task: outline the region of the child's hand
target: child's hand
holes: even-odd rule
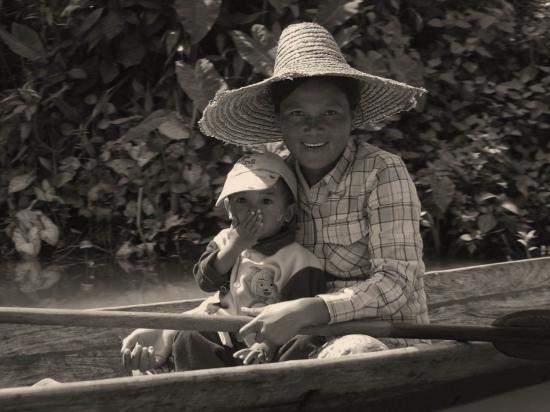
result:
[[[271,361],[275,352],[275,346],[267,343],[268,342],[262,342],[260,343],[255,343],[248,348],[242,349],[234,353],[234,358],[241,359],[244,365],[253,364],[267,363]]]
[[[234,230],[235,242],[239,243],[244,249],[250,248],[256,244],[260,236],[263,225],[263,217],[260,211],[253,211],[241,222],[234,220],[232,224],[232,229]]]

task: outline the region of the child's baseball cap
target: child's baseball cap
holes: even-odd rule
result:
[[[297,181],[293,172],[283,159],[279,155],[269,152],[245,155],[239,159],[228,174],[221,193],[216,203],[216,206],[221,205],[224,199],[232,194],[244,191],[257,190],[264,190],[274,185],[280,177],[282,178],[288,186],[293,195],[295,200],[297,199]]]

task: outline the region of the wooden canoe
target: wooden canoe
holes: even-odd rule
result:
[[[0,410],[4,412],[15,411],[154,411],[167,410],[190,411],[279,411],[388,410],[427,411],[440,409],[550,380],[550,363],[509,357],[496,350],[490,343],[441,341],[429,345],[330,359],[309,360],[132,377],[126,375],[121,365],[120,342],[128,333],[128,329],[0,324]],[[425,281],[432,323],[488,325],[499,316],[524,309],[550,309],[550,257],[432,272],[426,274]],[[200,299],[109,309],[154,312],[182,312],[198,305]],[[28,387],[47,376],[64,384],[38,387]]]

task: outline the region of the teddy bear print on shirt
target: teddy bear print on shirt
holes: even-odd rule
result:
[[[258,306],[262,306],[278,302],[279,300],[279,295],[277,287],[274,280],[275,276],[273,269],[262,267],[258,267],[254,266],[249,269],[257,271],[250,276],[250,293],[253,299],[250,307]]]

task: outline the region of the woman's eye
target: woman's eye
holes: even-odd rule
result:
[[[303,111],[299,110],[293,110],[288,113],[289,118],[290,117],[298,117],[303,116]]]
[[[339,113],[335,110],[331,109],[325,111],[325,115],[329,116],[333,116],[338,114]]]
[[[242,197],[238,197],[234,199],[234,202],[239,204],[243,204],[246,203],[246,198]]]
[[[266,205],[269,205],[274,203],[272,199],[266,198],[262,200],[262,203]]]

